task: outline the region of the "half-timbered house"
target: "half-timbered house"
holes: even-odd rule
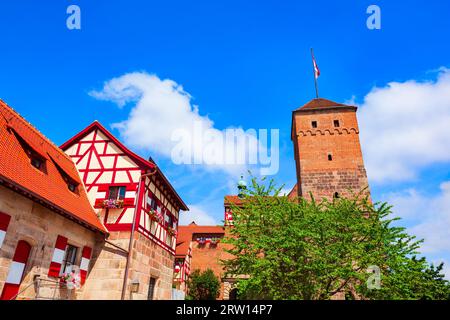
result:
[[[125,299],[170,299],[171,295],[178,223],[180,211],[189,209],[157,165],[151,159],[147,160],[139,156],[127,148],[96,120],[90,125],[61,146],[74,161],[79,171],[90,200],[110,234],[109,248],[101,253],[96,264],[97,270],[93,270],[94,281],[90,282],[89,292],[94,296],[115,299],[124,293]],[[122,250],[128,252],[123,255],[115,253]],[[106,272],[114,266],[114,273]],[[108,289],[104,297],[102,291]]]

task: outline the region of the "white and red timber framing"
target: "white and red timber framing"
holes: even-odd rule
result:
[[[174,274],[176,241],[180,211],[190,210],[153,160],[147,160],[132,152],[96,121],[59,147],[55,145],[10,107],[0,100],[0,295],[0,299],[108,299],[170,299]],[[63,275],[74,268],[80,268],[80,287],[69,295],[64,287]],[[134,281],[139,281],[140,287],[138,291],[133,291]]]
[[[176,192],[170,183],[153,161],[146,160],[129,150],[106,129],[99,122],[95,121],[60,147],[72,158],[77,167],[91,202],[95,208],[105,212],[101,215],[105,226],[110,232],[121,231],[131,231],[134,215],[136,219],[135,230],[156,243],[171,254],[175,255],[176,237],[176,232],[178,225],[180,210],[189,210],[187,206]],[[119,208],[105,208],[104,204],[108,199],[111,187],[125,188],[123,203]],[[141,175],[156,169],[156,174],[141,179]],[[140,194],[136,193],[140,190]]]

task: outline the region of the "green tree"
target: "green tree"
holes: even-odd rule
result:
[[[405,229],[392,224],[399,218],[390,218],[392,208],[386,204],[372,204],[364,192],[357,194],[353,197],[318,201],[314,199],[293,201],[285,197],[278,196],[281,189],[276,187],[272,180],[267,186],[252,179],[252,184],[246,194],[243,206],[232,206],[234,226],[230,230],[225,242],[232,245],[228,251],[235,258],[223,262],[229,276],[244,275],[249,276],[238,281],[239,297],[251,299],[327,299],[338,293],[344,293],[347,298],[380,299],[444,299],[449,297],[449,285],[440,274],[443,265],[436,267],[430,266],[424,258],[417,259],[418,250],[422,241],[406,233]],[[367,269],[372,266],[379,268],[381,285],[379,289],[368,288],[367,281],[374,277]]]
[[[220,282],[211,269],[208,269],[202,272],[196,268],[191,274],[187,284],[188,286],[188,299],[195,300],[215,300],[219,296]]]

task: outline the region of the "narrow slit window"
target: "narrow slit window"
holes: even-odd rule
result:
[[[334,127],[340,127],[340,125],[339,120],[334,120]]]
[[[312,128],[317,128],[317,121],[313,121],[311,122]]]

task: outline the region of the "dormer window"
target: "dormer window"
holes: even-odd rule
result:
[[[312,128],[317,128],[317,121],[312,121],[311,124]]]
[[[71,192],[75,192],[76,190],[76,185],[73,183],[68,183],[68,187]]]
[[[31,158],[31,164],[37,169],[42,170],[43,166],[43,162],[44,163],[42,159],[38,157],[32,155]]]
[[[63,178],[67,185],[69,190],[74,193],[77,191],[78,183],[74,182],[71,178],[68,177],[68,175],[61,171],[60,171],[63,177]]]
[[[340,125],[339,120],[334,120],[334,127],[340,127]]]

